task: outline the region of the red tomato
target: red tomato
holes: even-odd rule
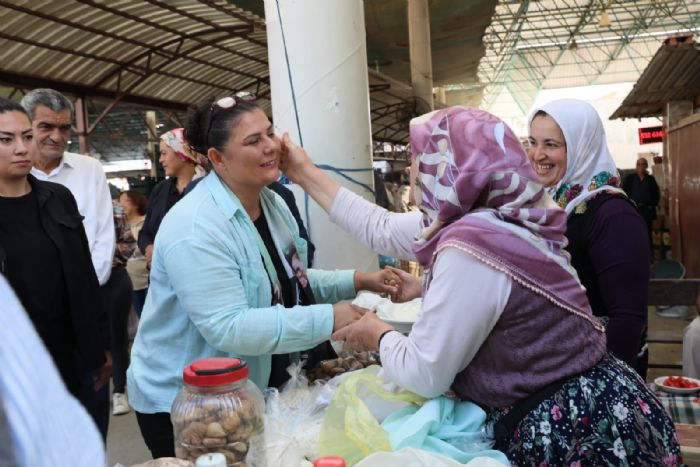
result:
[[[663,381],[663,385],[676,388],[699,388],[700,386],[696,383],[692,381],[686,379],[682,377],[670,376]]]

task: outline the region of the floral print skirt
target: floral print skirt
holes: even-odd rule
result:
[[[590,466],[681,466],[682,462],[678,440],[673,422],[661,404],[637,374],[629,366],[608,353],[597,365],[565,383],[562,388],[541,403],[521,420],[511,438],[497,448],[505,453],[513,466],[567,466],[571,467]],[[509,410],[492,410],[488,418],[494,422]]]

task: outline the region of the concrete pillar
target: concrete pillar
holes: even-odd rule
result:
[[[159,140],[157,137],[157,128],[156,111],[146,111],[146,118],[148,142],[149,158],[151,162],[150,177],[157,177],[157,167],[159,156]]]
[[[407,0],[409,40],[411,79],[415,97],[423,101],[427,108],[422,110],[429,111],[434,109],[433,96],[433,80],[430,31],[430,22],[428,0]]]
[[[87,120],[88,114],[86,106],[86,101],[84,97],[80,97],[75,100],[74,104],[77,134],[79,142],[79,150],[80,154],[89,155],[88,132],[88,122]]]
[[[446,96],[446,91],[444,87],[437,87],[436,90],[435,96],[435,100],[439,103],[445,105],[447,101]]]
[[[281,134],[286,131],[297,144],[301,143],[316,164],[325,164],[339,168],[359,169],[364,171],[345,173],[368,187],[373,187],[370,107],[363,5],[362,0],[307,0],[285,1],[265,0],[273,120],[277,131]],[[316,248],[314,266],[321,269],[352,268],[365,271],[378,269],[377,255],[359,244],[329,221],[327,214],[312,200],[308,201],[309,211],[307,216],[305,205],[305,195],[298,186],[290,185]],[[373,202],[375,196],[368,190],[328,171],[337,182]]]

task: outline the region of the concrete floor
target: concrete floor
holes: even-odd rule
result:
[[[109,429],[107,446],[108,450],[109,467],[114,467],[117,461],[126,467],[149,460],[150,454],[144,443],[139,431],[134,412],[124,415],[111,417]],[[682,355],[682,348],[680,344],[650,344],[650,362],[659,363],[681,363]],[[653,330],[673,330],[681,332],[694,316],[683,319],[664,318],[659,316],[650,307],[649,316],[649,327]],[[680,370],[668,369],[650,369],[647,380],[652,381],[655,377],[669,375],[681,375]]]
[[[107,443],[108,459],[108,467],[114,467],[116,463],[120,463],[126,467],[143,462],[151,459],[150,453],[147,448],[142,438],[139,430],[134,412],[133,411],[128,414],[117,416],[112,416],[110,420]]]

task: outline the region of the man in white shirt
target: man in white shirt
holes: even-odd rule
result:
[[[22,100],[22,104],[32,119],[34,140],[38,150],[32,173],[37,179],[49,181],[64,185],[71,191],[84,218],[83,222],[88,239],[92,259],[100,285],[104,285],[109,279],[115,247],[115,232],[112,214],[112,202],[105,174],[99,161],[91,157],[65,151],[71,132],[71,124],[73,117],[73,105],[65,96],[53,90],[47,89],[37,89],[27,94]]]
[[[0,273],[0,354],[2,361],[0,368],[0,466],[23,466],[48,467],[68,465],[78,467],[104,466],[106,461],[103,443],[95,426],[83,407],[67,391],[46,349],[18,300],[4,277]]]
[[[37,150],[31,174],[38,179],[61,184],[68,188],[75,197],[80,214],[84,217],[83,222],[89,245],[92,260],[100,285],[104,285],[110,277],[116,244],[112,202],[105,174],[99,161],[91,157],[65,151],[70,136],[74,109],[72,102],[62,94],[52,89],[36,89],[25,95],[21,103],[32,120],[33,137]],[[94,391],[90,371],[81,371],[84,382],[80,399],[92,416],[105,439],[109,422],[109,387]],[[100,316],[100,321],[104,327],[108,328],[106,310],[95,310]],[[107,365],[111,366],[111,359],[108,353],[108,361]]]

